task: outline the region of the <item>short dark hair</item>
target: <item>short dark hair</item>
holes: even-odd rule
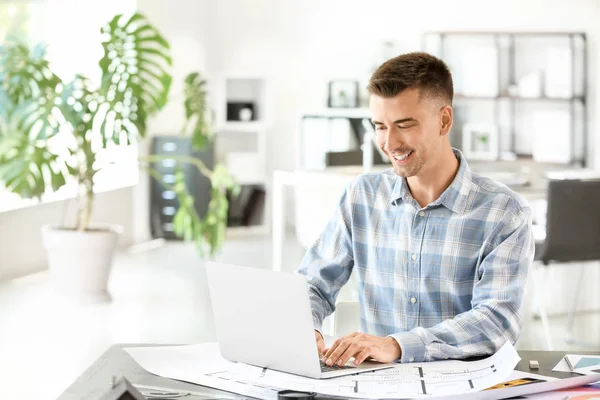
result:
[[[427,53],[421,52],[413,52],[400,55],[385,62],[372,74],[367,87],[370,94],[388,98],[393,97],[408,88],[418,88],[423,95],[439,98],[451,106],[453,98],[453,84],[451,72],[446,64],[438,58]]]

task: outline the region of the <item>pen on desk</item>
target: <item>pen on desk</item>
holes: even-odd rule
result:
[[[570,361],[569,360],[568,355],[566,355],[565,354],[564,359],[570,371],[573,371],[573,367]]]

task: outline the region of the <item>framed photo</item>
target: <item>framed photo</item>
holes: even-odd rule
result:
[[[328,107],[333,108],[353,108],[358,107],[359,101],[359,86],[358,81],[346,80],[329,81],[328,102]]]
[[[462,137],[463,141],[463,152],[467,159],[480,160],[497,160],[499,157],[499,143],[498,130],[496,125],[488,123],[465,123],[463,127],[463,133]]]

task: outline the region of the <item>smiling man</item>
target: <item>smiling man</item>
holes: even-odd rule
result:
[[[408,53],[387,61],[374,72],[368,86],[372,119],[376,127],[376,143],[391,159],[393,168],[382,172],[363,174],[348,185],[323,233],[307,253],[297,273],[306,275],[309,285],[317,345],[327,364],[343,364],[353,357],[356,365],[368,358],[383,362],[416,362],[452,358],[462,358],[493,353],[507,341],[516,342],[522,322],[520,312],[528,268],[533,259],[534,243],[531,231],[530,208],[524,200],[505,186],[472,172],[461,152],[451,147],[449,137],[453,121],[453,86],[451,73],[443,61],[424,53]],[[339,339],[327,350],[320,332],[323,319],[334,311],[337,294],[354,270],[358,280],[358,293],[361,309],[361,331]]]

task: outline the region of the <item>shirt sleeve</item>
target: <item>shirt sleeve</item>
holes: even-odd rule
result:
[[[523,208],[516,214],[507,212],[482,249],[481,261],[478,267],[479,280],[475,283],[471,303],[472,309],[434,326],[430,328],[418,327],[410,331],[397,333],[390,335],[399,343],[402,353],[400,362],[418,362],[493,354],[508,340],[514,343],[518,338],[522,324],[521,305],[529,267],[533,259],[535,244],[532,233],[530,214],[530,208]]]
[[[352,245],[351,222],[351,185],[348,184],[333,214],[322,233],[305,255],[296,273],[305,276],[309,285],[309,295],[313,317],[314,328],[321,333],[323,320],[335,310],[335,302],[340,289],[346,284],[351,274],[354,263]]]

